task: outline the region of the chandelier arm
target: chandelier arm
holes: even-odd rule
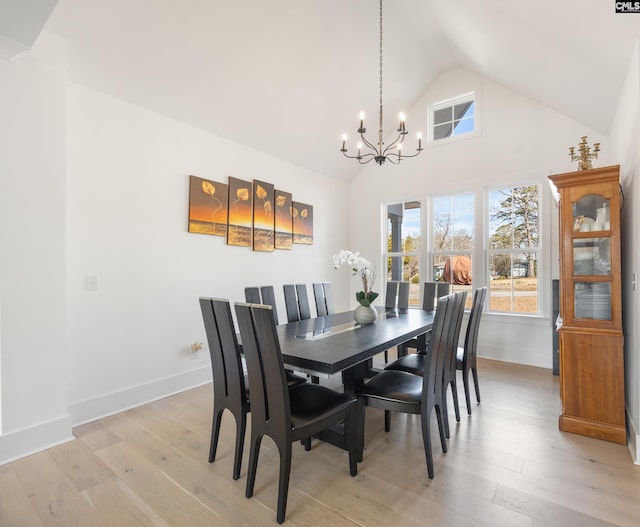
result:
[[[383,155],[384,155],[391,150],[396,147],[403,143],[404,139],[405,136],[403,134],[399,134],[397,138],[391,143],[384,148]]]
[[[363,143],[371,149],[377,154],[375,155],[379,155],[379,152],[377,147],[373,145],[370,141],[368,141],[364,135],[365,134],[360,134],[362,139]]]

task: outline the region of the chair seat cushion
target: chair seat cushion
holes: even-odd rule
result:
[[[358,390],[358,395],[366,397],[389,401],[398,401],[407,404],[411,404],[420,405],[422,397],[423,377],[402,371],[392,370],[385,370],[376,375]]]
[[[289,392],[291,413],[294,429],[304,425],[306,421],[315,420],[319,418],[324,414],[332,414],[342,409],[346,409],[357,402],[354,397],[341,393],[321,385],[309,383],[305,383],[291,387]]]
[[[285,370],[287,381],[289,388],[296,385],[306,383],[307,380],[306,377],[299,376],[288,370]]]
[[[401,358],[386,366],[385,370],[394,370],[407,372],[416,375],[422,376],[427,363],[428,355],[421,353],[412,353]]]

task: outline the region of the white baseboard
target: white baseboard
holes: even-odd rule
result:
[[[71,419],[72,426],[76,426],[102,418],[159,399],[175,394],[212,381],[212,374],[210,365],[176,375],[161,379],[102,396],[75,403],[69,404],[68,409]]]
[[[161,379],[113,393],[69,405],[68,414],[59,419],[0,436],[0,465],[5,464],[74,439],[72,432],[73,427],[110,415],[210,382],[212,378],[211,366],[207,366]]]
[[[0,465],[8,463],[24,457],[28,456],[74,439],[71,432],[71,418],[68,414],[58,419],[13,432],[8,433],[0,436]]]

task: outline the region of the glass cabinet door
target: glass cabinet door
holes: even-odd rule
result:
[[[572,204],[573,208],[573,228],[574,232],[610,231],[610,208],[609,200],[602,196],[597,194],[588,194]]]
[[[587,238],[573,239],[573,272],[574,276],[594,275],[610,275],[611,271],[611,242],[609,237],[602,237],[598,238]]]
[[[612,320],[611,295],[611,283],[607,282],[576,282],[574,286],[574,312],[575,318],[581,319],[604,320]]]

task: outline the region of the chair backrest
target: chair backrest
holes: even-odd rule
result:
[[[262,304],[269,305],[272,307],[275,324],[278,325],[278,320],[277,307],[276,303],[274,290],[273,286],[264,286],[260,288],[262,299]]]
[[[479,331],[480,320],[482,315],[487,288],[483,287],[476,290],[474,294],[473,302],[466,331],[464,346],[464,353],[463,360],[474,359],[477,351],[477,343]]]
[[[266,435],[282,438],[286,433],[287,426],[291,428],[290,402],[286,376],[271,306],[252,305],[236,303],[235,308],[244,351],[251,390],[251,405],[252,427],[260,428]]]
[[[229,300],[207,298],[201,297],[199,300],[203,317],[211,360],[213,379],[214,397],[231,398],[237,401],[242,401],[246,400],[244,377],[240,351],[233,322]]]
[[[428,311],[433,311],[437,299],[447,295],[450,293],[450,284],[446,282],[425,282],[423,292],[423,310]]]
[[[465,290],[454,293],[453,312],[453,318],[448,339],[447,358],[446,357],[445,367],[448,371],[449,375],[455,377],[456,373],[456,358],[460,332],[466,303],[466,300],[468,292]]]
[[[327,314],[332,314],[336,312],[334,307],[332,289],[331,282],[323,282],[322,284],[323,286],[325,302],[326,306]]]
[[[431,331],[429,333],[429,351],[427,363],[425,366],[423,376],[423,402],[428,397],[432,396],[436,389],[442,390],[442,382],[444,361],[442,356],[445,354],[446,338],[446,333],[451,321],[450,313],[453,302],[453,296],[444,296],[439,299]]]
[[[305,320],[311,318],[310,306],[307,291],[306,284],[296,284],[296,291],[297,295],[300,320]]]
[[[398,290],[398,281],[388,281],[386,285],[385,308],[390,309],[394,309],[396,306],[396,301]]]
[[[260,291],[258,287],[245,287],[244,291],[245,297],[245,301],[248,303],[261,304],[262,302]]]
[[[323,283],[313,283],[312,287],[313,287],[314,296],[316,308],[317,316],[324,316],[328,314],[327,309],[325,294],[324,290]]]
[[[295,285],[291,284],[284,284],[283,287],[285,300],[285,304],[288,322],[295,322],[300,320],[300,316],[296,292]]]
[[[409,303],[410,283],[406,281],[398,282],[398,296],[397,305],[398,309],[408,309]]]

